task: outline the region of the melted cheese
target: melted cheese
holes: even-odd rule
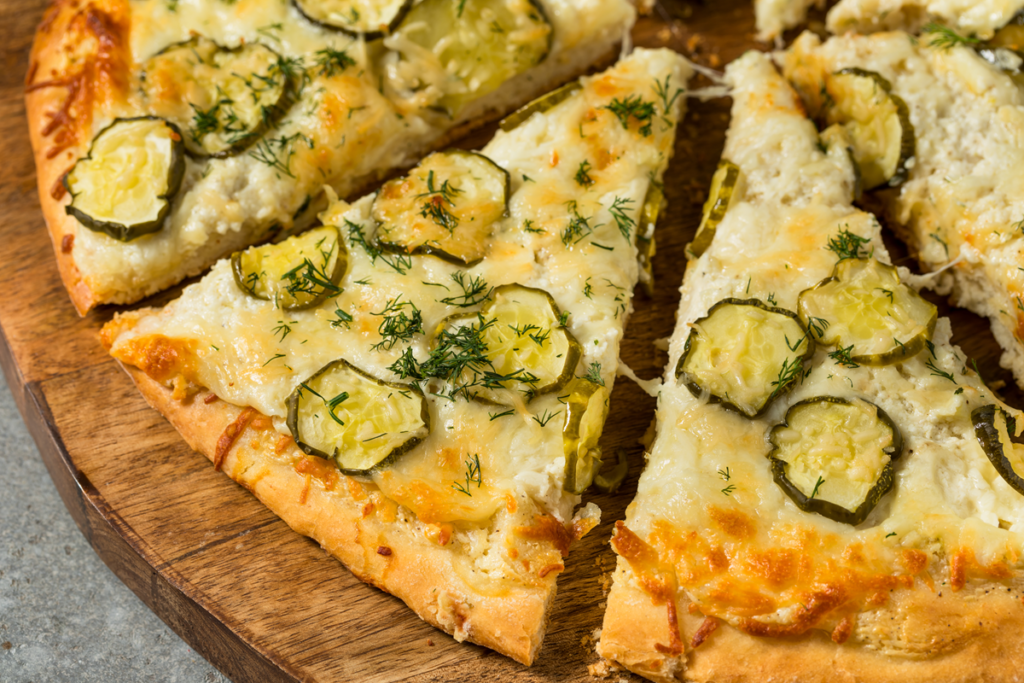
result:
[[[881,73],[907,105],[916,136],[916,148],[908,180],[886,199],[888,211],[907,228],[923,268],[934,271],[956,263],[938,283],[947,292],[952,284],[962,304],[991,319],[996,336],[1006,352],[1002,364],[1013,369],[1018,382],[1024,383],[1024,307],[1017,305],[1024,291],[1024,274],[1017,266],[1024,261],[1024,235],[1018,223],[1024,216],[1024,189],[1017,180],[1024,171],[1024,97],[1012,79],[967,48],[935,49],[924,46],[928,38],[914,39],[900,32],[863,37],[845,36],[822,43],[813,36],[803,35],[785,56],[785,73],[808,100],[810,109],[816,109],[818,88],[828,73],[854,66]]]
[[[916,30],[930,22],[936,22],[946,25],[963,34],[975,34],[982,38],[991,37],[995,31],[1008,23],[1012,17],[1024,7],[1024,0],[842,0],[828,13],[828,30],[838,34],[849,32],[867,32],[896,29]]]
[[[657,103],[656,82],[683,87],[691,72],[684,59],[667,50],[639,50],[610,71],[583,81],[584,89],[544,114],[537,114],[509,133],[500,132],[481,152],[511,174],[510,214],[495,224],[484,259],[466,272],[494,286],[516,283],[545,290],[569,317],[568,328],[584,348],[577,375],[598,362],[609,390],[614,381],[619,348],[638,272],[632,227],[626,238],[610,211],[617,202],[631,220],[637,220],[651,181],[661,177],[670,156],[683,97],[666,113],[660,104],[650,135],[642,136],[633,120],[626,129],[606,105],[633,95]],[[424,330],[433,331],[447,316],[464,311],[441,300],[461,293],[451,277],[459,268],[431,256],[412,256],[408,266],[390,267],[383,256],[374,260],[353,238],[353,225],[373,235],[372,195],[353,203],[335,202],[321,216],[324,223],[337,226],[346,240],[349,262],[339,296],[312,310],[284,311],[244,294],[234,281],[229,260],[220,261],[202,281],[187,288],[179,299],[116,339],[111,353],[129,363],[154,338],[169,338],[195,349],[193,379],[230,403],[257,408],[285,432],[286,400],[296,387],[327,363],[342,357],[368,373],[389,381],[398,379],[388,368],[409,347],[420,361],[428,356],[432,335],[416,335],[411,342],[378,351],[380,314],[390,300],[412,301],[422,312]],[[522,516],[536,510],[566,522],[578,497],[562,491],[565,464],[562,433],[565,411],[556,394],[541,395],[514,413],[495,418],[506,409],[460,399],[453,401],[430,395],[443,387],[430,383],[427,393],[433,432],[392,467],[372,477],[382,491],[426,523],[467,522],[486,524],[513,499]],[[593,230],[568,246],[561,235],[574,216],[571,201]],[[466,459],[479,455],[481,482],[465,482]],[[587,160],[593,184],[583,188],[574,177]],[[338,308],[352,316],[351,325],[332,325]],[[468,496],[453,485],[461,481],[470,488]]]
[[[118,302],[133,300],[163,288],[203,268],[219,256],[260,240],[278,228],[290,228],[302,208],[328,184],[345,197],[380,171],[414,163],[413,154],[435,143],[449,130],[479,113],[471,103],[453,118],[428,109],[432,102],[410,108],[391,86],[381,86],[389,77],[387,51],[380,41],[368,44],[337,32],[318,27],[302,17],[289,1],[245,0],[229,2],[142,0],[132,3],[131,49],[136,71],[145,60],[167,46],[198,33],[228,47],[258,40],[287,58],[301,58],[311,70],[300,99],[260,141],[246,151],[225,159],[189,160],[185,178],[167,222],[160,232],[124,244],[88,229],[78,229],[75,239],[76,265],[100,300]],[[538,69],[561,69],[579,51],[613,44],[632,20],[633,8],[623,0],[547,0],[544,7],[554,30],[553,49]],[[316,69],[317,53],[327,48],[345,51],[356,64],[330,76]],[[144,104],[138,96],[110,115],[133,116],[144,112]],[[509,84],[508,100],[526,88],[519,82]],[[94,132],[109,124],[109,118],[96,117]],[[420,80],[429,72],[430,55],[425,55]]]
[[[704,614],[719,617],[753,634],[782,635],[835,626],[834,610],[867,611],[885,602],[888,591],[913,586],[915,581],[952,580],[945,566],[954,555],[974,557],[967,578],[992,578],[1024,567],[1024,498],[1000,478],[975,439],[969,412],[998,400],[966,366],[967,358],[951,344],[949,322],[942,318],[933,337],[934,355],[927,350],[898,366],[844,368],[828,357],[829,349],[818,347],[807,376],[755,421],[695,397],[669,373],[659,396],[656,437],[625,526],[657,552],[657,563],[625,541],[616,548],[633,564],[634,573],[620,576],[644,586],[655,566],[674,571],[679,586]],[[746,179],[707,252],[688,266],[668,368],[676,367],[691,324],[725,297],[773,297],[780,306],[794,310],[798,293],[830,275],[837,260],[826,244],[842,228],[868,238],[875,257],[888,261],[875,218],[851,207],[853,174],[846,159],[821,152],[815,127],[805,117],[796,96],[761,53],[751,53],[730,65],[726,77],[733,87],[733,119],[723,156],[739,165]],[[883,409],[902,432],[906,448],[895,465],[896,484],[864,523],[856,528],[798,509],[773,480],[768,461],[768,432],[797,401],[822,395],[870,401]],[[857,629],[854,640],[873,637]]]
[[[780,38],[784,30],[798,26],[805,21],[809,8],[813,6],[822,7],[824,4],[822,0],[754,0],[755,19],[759,40],[766,41]]]

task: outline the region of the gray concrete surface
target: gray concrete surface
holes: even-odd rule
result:
[[[226,679],[168,628],[104,565],[86,542],[61,501],[0,373],[0,683],[56,683],[70,680],[76,683],[158,682],[179,683],[224,683]]]

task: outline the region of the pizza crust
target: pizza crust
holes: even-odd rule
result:
[[[998,584],[973,584],[952,595],[938,586],[933,590],[919,583],[915,588],[890,595],[889,603],[872,615],[872,623],[855,627],[848,643],[836,644],[826,632],[816,631],[794,638],[767,638],[752,636],[721,622],[695,649],[691,641],[706,619],[699,613],[689,613],[685,594],[678,599],[679,632],[685,651],[677,655],[665,651],[671,637],[666,605],[657,605],[634,583],[635,574],[620,557],[598,652],[636,673],[657,682],[683,681],[718,682],[739,681],[811,683],[830,681],[860,681],[912,683],[1024,680],[1024,673],[1019,666],[1024,659],[1024,644],[1018,636],[1024,613],[1020,591]],[[881,644],[918,648],[924,646],[957,648],[935,658],[887,656],[876,651]],[[907,620],[899,630],[895,643],[883,640],[886,625],[897,620]],[[879,635],[876,643],[854,643],[863,630]]]
[[[87,229],[64,211],[69,198],[61,183],[64,175],[90,147],[94,120],[134,114],[126,105],[126,91],[133,65],[129,47],[130,5],[124,0],[92,0],[80,7],[72,0],[54,0],[35,35],[26,82],[26,109],[37,172],[38,192],[62,279],[78,314],[83,315],[96,306],[104,303],[130,304],[206,270],[215,260],[252,244],[253,235],[233,230],[203,245],[167,277],[132,282],[131,289],[112,289],[101,280],[91,281],[76,264],[74,242],[77,231]],[[617,30],[608,30],[552,56],[541,65],[508,81],[499,89],[468,105],[448,132],[436,131],[410,143],[401,155],[410,162],[504,116],[512,109],[591,69],[603,68],[615,60],[623,35]],[[353,178],[337,178],[335,189],[343,196],[357,196],[398,169],[384,168]],[[69,122],[54,129],[51,122],[65,108],[70,94],[75,96]],[[65,69],[73,52],[75,69]]]
[[[136,368],[122,365],[150,405],[166,417],[193,449],[205,455],[241,486],[246,488],[294,530],[315,540],[363,581],[400,598],[425,621],[461,640],[485,646],[524,664],[531,665],[539,651],[547,625],[547,615],[556,592],[556,571],[538,580],[536,586],[509,586],[500,595],[482,594],[464,581],[453,566],[453,553],[426,539],[409,513],[399,513],[391,520],[382,496],[335,472],[337,484],[328,488],[320,479],[296,472],[295,463],[306,458],[290,438],[275,431],[270,419],[249,408],[243,409],[220,400],[205,403],[206,391],[181,400],[174,397],[174,391]]]

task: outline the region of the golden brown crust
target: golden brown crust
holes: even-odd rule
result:
[[[314,539],[349,568],[357,577],[402,599],[424,620],[460,640],[468,640],[492,649],[528,665],[535,659],[544,635],[548,610],[555,593],[555,571],[532,586],[509,586],[500,595],[480,593],[462,579],[453,566],[453,553],[432,541],[371,485],[363,485],[340,474],[334,467],[302,453],[290,438],[274,430],[271,420],[250,408],[243,409],[204,394],[192,392],[191,400],[176,400],[175,392],[133,367],[124,366],[150,405],[166,417],[193,449],[205,455],[238,483],[250,491],[296,531]]]
[[[632,582],[633,574],[626,561],[620,558],[599,647],[600,654],[651,680],[715,682],[766,681],[810,683],[829,681],[914,683],[983,681],[1006,682],[1023,680],[1024,644],[1018,634],[1024,611],[1019,591],[996,584],[969,586],[959,593],[918,584],[914,589],[893,593],[888,603],[873,614],[862,614],[858,622],[841,623],[833,634],[817,631],[795,638],[766,638],[753,636],[722,623],[694,649],[695,638],[706,619],[698,612],[686,609],[686,598],[680,599],[679,626],[686,651],[677,657],[665,654],[663,645],[671,638],[666,606],[657,604]],[[914,653],[908,656],[891,656],[879,652],[880,646]],[[868,639],[873,647],[866,647],[861,639]]]
[[[26,76],[26,111],[35,158],[40,202],[54,248],[61,277],[78,312],[82,315],[99,302],[74,262],[74,237],[78,223],[65,213],[66,195],[62,182],[63,176],[80,156],[86,153],[95,110],[124,101],[131,61],[128,44],[129,8],[126,0],[95,0],[82,4],[68,0],[54,0],[46,12],[37,30],[31,53],[29,70]]]

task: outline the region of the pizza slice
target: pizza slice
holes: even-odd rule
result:
[[[317,540],[361,578],[401,598],[423,619],[452,634],[530,664],[540,647],[547,613],[570,545],[599,521],[593,503],[572,514],[601,464],[599,444],[633,291],[651,252],[654,221],[661,203],[660,180],[669,160],[691,70],[685,59],[669,50],[637,50],[608,72],[564,86],[507,118],[491,143],[478,152],[450,150],[429,155],[413,171],[352,204],[335,199],[321,216],[323,225],[283,241],[234,253],[162,310],[147,309],[119,315],[103,329],[103,342],[129,372],[148,401],[168,418],[189,444],[257,497],[297,531]]]
[[[856,178],[847,145],[835,132],[819,134],[797,95],[764,54],[750,52],[726,69],[734,100],[731,127],[699,233],[692,244],[666,376],[659,393],[657,427],[635,498],[611,539],[618,558],[599,647],[601,655],[655,681],[1010,681],[1019,677],[1024,566],[1024,486],[1019,412],[1000,403],[950,340],[950,327],[891,264],[874,216],[852,207]]]
[[[230,252],[309,226],[326,204],[325,185],[347,198],[393,170],[411,165],[426,152],[611,58],[633,21],[635,11],[626,0],[398,0],[388,2],[317,0],[208,2],[204,0],[56,0],[38,28],[27,78],[27,112],[36,160],[40,199],[65,285],[80,314],[101,303],[131,303],[197,273]]]
[[[863,187],[884,209],[886,218],[908,244],[924,270],[937,273],[930,284],[942,293],[952,293],[953,301],[989,319],[995,336],[1004,351],[1000,364],[1012,370],[1018,383],[1024,385],[1024,272],[1019,267],[1024,261],[1024,194],[1018,181],[1019,169],[1024,168],[1024,105],[1017,82],[1022,59],[1016,47],[1024,44],[1024,27],[1014,24],[1001,28],[990,41],[980,41],[937,26],[917,39],[900,32],[832,38],[824,43],[810,34],[800,37],[785,56],[785,73],[801,93],[808,108],[822,127],[831,126],[848,137],[863,178]]]
[[[828,14],[828,29],[837,34],[851,32],[868,33],[878,31],[899,29],[917,32],[930,23],[936,23],[950,27],[955,31],[971,34],[984,39],[991,38],[996,31],[1011,23],[1024,7],[1024,1],[1020,0],[841,0]]]

